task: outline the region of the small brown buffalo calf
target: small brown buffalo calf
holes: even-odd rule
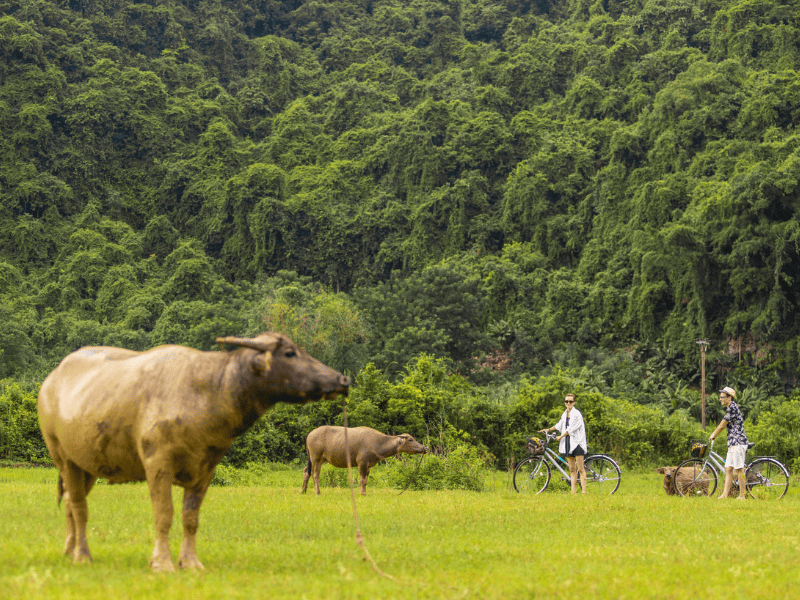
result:
[[[664,475],[662,486],[665,492],[669,495],[677,495],[676,483],[678,485],[687,486],[691,484],[693,479],[693,474],[687,470],[678,474],[677,481],[675,479],[675,472],[678,467],[661,467],[654,470],[657,472]],[[738,489],[737,485],[732,485],[728,497],[734,497],[738,496]],[[718,484],[720,490],[724,490],[724,473],[720,473]],[[754,483],[758,480],[754,473],[749,473],[747,476],[748,483]],[[708,483],[704,481],[693,484],[702,487],[704,493],[707,493],[708,487]],[[734,484],[738,484],[738,478],[734,473]]]
[[[658,473],[664,475],[662,486],[665,492],[669,495],[677,495],[677,492],[673,484],[673,477],[674,473],[677,468],[676,466],[671,466],[669,467],[660,467],[654,470]]]
[[[690,467],[686,467],[676,474],[677,467],[661,467],[654,470],[659,473],[664,475],[662,486],[665,492],[669,495],[678,495],[676,486],[680,486],[684,491],[685,496],[690,486],[698,487],[703,492],[703,496],[708,494],[708,481],[694,481],[695,474],[694,469]]]

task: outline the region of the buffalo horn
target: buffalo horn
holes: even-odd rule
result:
[[[263,352],[273,352],[279,341],[278,337],[268,334],[262,334],[254,338],[245,338],[230,336],[220,338],[216,338],[216,342],[222,344],[231,344],[254,349]]]

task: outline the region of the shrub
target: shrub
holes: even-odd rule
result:
[[[286,431],[277,426],[273,421],[267,418],[261,418],[248,430],[234,441],[222,460],[223,465],[239,468],[245,467],[247,463],[252,462],[287,461],[297,457],[298,452],[295,444],[290,438]]]
[[[460,489],[479,491],[483,490],[488,469],[485,461],[479,454],[477,448],[461,443],[451,451],[447,451],[441,454],[426,454],[419,460],[391,461],[389,469],[389,481],[392,486],[398,489],[427,490]]]
[[[42,436],[38,421],[37,402],[37,392],[25,389],[18,383],[11,380],[1,380],[0,385],[0,457],[7,460],[29,462],[50,462],[50,457]]]
[[[233,467],[219,463],[215,469],[214,475],[210,483],[213,486],[220,486],[220,487],[233,485],[236,478],[236,474],[237,470]]]
[[[800,451],[800,400],[793,399],[778,406],[772,411],[761,413],[757,423],[753,424],[749,419],[744,426],[750,441],[757,442],[755,449],[759,455],[775,455],[781,462],[792,464],[795,473],[800,466],[798,458]]]
[[[350,484],[348,478],[348,470],[343,468],[336,468],[326,464],[322,468],[320,474],[320,487],[343,488],[348,488]],[[357,465],[353,465],[353,472],[352,474],[354,487],[360,488],[358,469]],[[309,479],[309,485],[313,485],[313,481]]]

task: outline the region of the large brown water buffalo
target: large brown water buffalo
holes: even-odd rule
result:
[[[337,468],[348,468],[346,446],[349,447],[350,461],[351,466],[358,466],[362,495],[366,495],[366,487],[370,469],[381,460],[403,453],[414,454],[424,453],[428,450],[409,434],[387,435],[368,427],[347,428],[347,444],[345,443],[344,427],[334,426],[321,426],[308,434],[306,444],[308,463],[304,471],[302,493],[306,492],[309,478],[313,476],[315,491],[320,495],[319,480],[322,465],[326,462]]]
[[[347,394],[351,380],[309,356],[284,335],[265,333],[253,338],[217,338],[217,342],[240,346],[231,352],[203,352],[181,346],[167,345],[142,352],[110,347],[85,347],[67,356],[45,380],[39,393],[38,412],[44,440],[59,471],[59,498],[65,501],[67,528],[65,552],[77,562],[92,561],[86,538],[87,508],[86,496],[99,476],[113,483],[147,480],[154,512],[156,541],[150,564],[154,571],[171,571],[175,569],[167,542],[173,515],[172,484],[183,487],[183,537],[179,559],[180,567],[203,568],[194,548],[200,507],[216,466],[236,437],[246,431],[266,410],[278,401],[300,403]]]

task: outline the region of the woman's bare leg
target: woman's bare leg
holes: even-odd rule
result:
[[[584,456],[580,455],[575,457],[577,465],[577,470],[580,477],[580,481],[582,493],[587,493],[586,488],[586,474],[584,464]],[[574,485],[572,490],[576,491]]]
[[[568,456],[567,459],[569,465],[570,473],[571,487],[571,491],[573,494],[577,493],[577,473],[576,458],[574,457]]]

